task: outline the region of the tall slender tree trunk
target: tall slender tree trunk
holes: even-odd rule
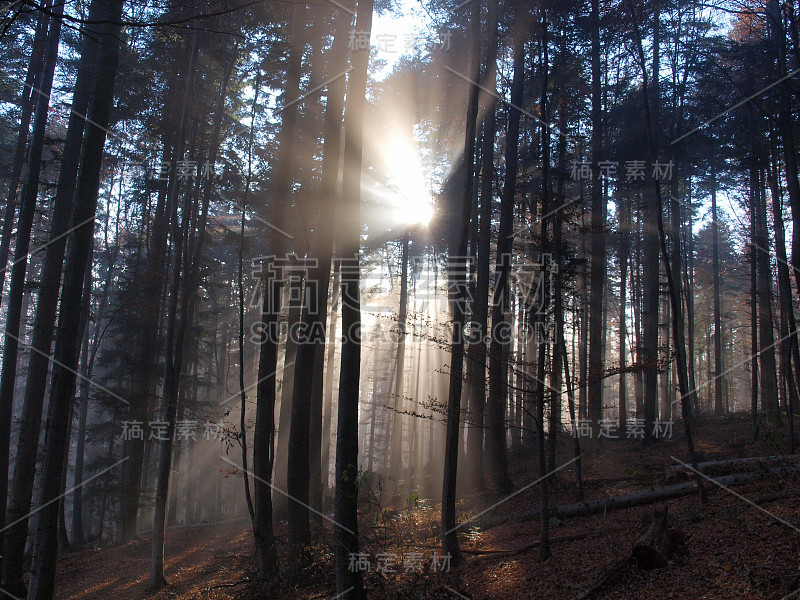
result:
[[[714,413],[718,416],[722,415],[725,410],[723,399],[721,376],[723,372],[722,353],[721,294],[719,256],[719,230],[717,206],[716,181],[716,171],[712,163],[711,172],[712,229],[712,253],[714,324]]]
[[[652,196],[645,200],[643,220],[644,239],[642,251],[644,258],[642,277],[643,283],[642,297],[643,345],[642,359],[644,372],[644,389],[643,408],[645,424],[645,445],[653,441],[653,429],[656,421],[658,392],[659,300],[660,266],[659,261],[659,236],[656,223],[659,217],[656,198]],[[653,65],[653,73],[659,73],[659,9],[656,1],[654,18]],[[654,78],[653,91],[654,102],[653,119],[651,135],[656,139],[659,126],[659,108],[660,100],[658,78]],[[642,70],[647,69],[643,58],[642,59]],[[654,138],[654,145],[658,148],[658,141]]]
[[[687,328],[689,383],[690,389],[697,390],[696,375],[695,324],[695,311],[694,304],[695,300],[694,255],[693,210],[689,210],[685,235],[687,240],[686,247],[686,258],[685,293]],[[694,397],[695,404],[692,409],[696,418],[699,417],[699,396],[695,392]],[[691,197],[692,181],[690,176],[687,183],[688,192],[687,197],[690,206]],[[675,184],[675,191],[673,195],[677,195],[677,178]]]
[[[178,224],[177,202],[171,202],[172,237],[174,245],[173,270],[167,318],[163,388],[164,396],[162,420],[168,423],[165,439],[160,439],[151,554],[150,587],[155,588],[165,585],[164,568],[164,555],[167,509],[173,454],[173,444],[185,354],[194,316],[208,213],[213,182],[207,181],[203,193],[199,218],[197,218],[193,195],[199,191],[186,189],[182,213],[183,225]],[[222,114],[218,111],[211,147],[210,163],[215,163],[220,140]],[[194,32],[192,43],[192,58],[190,62],[189,81],[193,80],[194,64],[199,43],[199,34]],[[171,197],[177,194],[178,180],[172,179]],[[179,145],[178,158],[182,157],[182,150]],[[222,94],[228,84],[225,80]]]
[[[243,283],[243,259],[245,240],[245,222],[252,178],[252,162],[253,144],[257,106],[261,85],[261,67],[259,66],[256,74],[255,87],[251,113],[251,119],[248,143],[248,167],[242,209],[239,238],[237,283],[239,300],[238,331],[238,349],[239,357],[238,374],[239,380],[240,414],[239,432],[242,454],[243,484],[248,514],[253,526],[254,511],[248,466],[248,451],[246,413],[247,398],[244,377],[245,370],[244,333],[245,307]],[[220,109],[224,106],[224,93],[221,97]]]
[[[404,468],[402,459],[403,435],[403,420],[400,413],[404,410],[405,345],[408,297],[408,281],[409,235],[407,232],[403,238],[401,256],[401,271],[400,302],[398,314],[398,337],[395,376],[393,397],[391,401],[395,407],[392,415],[390,465],[390,474],[399,480],[403,478]],[[410,446],[410,437],[411,427],[409,427],[409,448]],[[409,451],[409,462],[413,460]]]
[[[758,339],[759,324],[758,320],[757,283],[757,263],[756,250],[753,244],[756,234],[755,202],[752,195],[753,191],[751,186],[750,209],[750,280],[751,285],[750,296],[751,350],[750,366],[751,370],[751,406],[752,434],[754,441],[758,436],[758,406],[759,384]]]
[[[605,217],[606,211],[602,180],[594,175],[591,188],[591,266],[589,308],[588,365],[587,399],[588,415],[592,425],[592,446],[597,443],[599,432],[599,422],[602,418],[602,400],[604,367],[602,359],[603,353],[603,309],[604,289],[607,269],[606,256]],[[599,0],[591,0],[591,58],[592,88],[591,113],[592,127],[591,150],[592,160],[595,165],[602,160],[603,150],[602,82],[601,61]]]
[[[496,493],[503,495],[510,493],[514,486],[508,471],[506,440],[506,406],[508,395],[508,378],[512,331],[511,316],[510,271],[513,258],[513,223],[518,165],[519,126],[521,113],[515,107],[509,113],[505,153],[506,171],[501,200],[492,309],[492,320],[489,351],[489,394],[487,406],[487,433],[486,438],[492,485]],[[514,73],[511,92],[511,106],[522,106],[524,86],[524,67],[525,47],[520,34],[514,45]]]
[[[60,305],[47,423],[44,458],[42,465],[42,483],[37,504],[41,508],[36,516],[36,529],[28,600],[52,600],[55,583],[58,539],[58,498],[60,494],[66,454],[68,453],[69,417],[74,398],[81,336],[80,319],[75,319],[75,315],[80,313],[84,292],[85,273],[91,256],[94,230],[93,219],[96,212],[103,152],[113,99],[118,60],[120,21],[124,0],[110,0],[106,5],[108,24],[105,29],[97,67],[95,88],[83,143],[82,166],[77,188],[77,202],[73,219],[74,224],[87,223],[82,227],[73,227],[70,237],[70,247]]]
[[[327,489],[330,472],[330,452],[332,429],[332,422],[333,390],[336,347],[336,333],[339,319],[340,279],[340,268],[339,261],[334,261],[333,296],[331,303],[330,323],[328,332],[325,383],[323,402],[322,445],[320,459],[320,489],[319,494],[321,507],[323,489]]]
[[[578,419],[586,419],[588,412],[588,383],[587,379],[588,355],[589,285],[588,259],[583,266],[581,274],[581,282],[579,300],[579,336],[578,361],[578,384],[579,388],[578,407]],[[586,245],[586,236],[581,236],[581,249],[580,254],[583,258],[588,256]],[[584,213],[581,215],[582,221],[581,225],[584,230],[586,226]],[[580,203],[584,205],[583,196]]]
[[[263,300],[261,321],[264,326],[264,335],[261,340],[258,373],[256,418],[253,442],[254,534],[259,575],[262,579],[268,577],[274,568],[273,506],[271,497],[274,460],[274,414],[276,395],[276,376],[278,352],[278,316],[280,312],[282,288],[282,273],[277,275],[269,267],[263,279]],[[287,106],[282,112],[281,129],[278,139],[278,159],[271,210],[271,223],[279,229],[284,229],[285,211],[291,201],[292,167],[294,156],[294,141],[296,126],[297,102]],[[299,91],[303,45],[299,43],[302,25],[302,6],[292,2],[289,41],[290,46],[287,69],[286,98],[298,98]],[[275,233],[271,239],[270,253],[279,258],[283,255],[284,241],[281,234]]]
[[[787,80],[786,32],[784,26],[780,8],[777,0],[769,0],[767,7],[767,11],[772,38],[776,48],[776,58],[777,74],[779,78],[778,126],[782,143],[785,172],[785,176],[790,203],[793,224],[792,233],[792,256],[791,261],[798,290],[800,292],[800,182],[798,178],[798,163],[797,159],[792,102],[791,82]]]
[[[79,390],[80,401],[78,429],[76,439],[76,454],[75,459],[74,482],[72,521],[72,540],[75,545],[80,546],[85,543],[83,516],[82,487],[84,464],[86,430],[88,417],[88,388],[87,375],[89,368],[90,343],[91,339],[89,327],[85,327],[85,331],[81,348],[80,363],[81,382]],[[89,297],[91,293],[90,286],[85,292],[86,297],[82,310],[86,309],[87,314],[90,307]]]
[[[692,400],[696,390],[690,389],[686,359],[685,333],[681,325],[680,251],[677,255],[677,268],[673,272],[667,248],[667,242],[663,220],[663,208],[660,180],[654,177],[654,183],[657,236],[666,273],[669,296],[672,313],[671,323],[676,357],[676,365],[684,429],[690,461],[693,467],[697,472],[697,461],[693,438],[693,421],[691,406],[697,403]],[[660,102],[657,84],[654,96],[656,109],[652,111],[644,50],[637,23],[636,42],[642,76],[642,87],[648,142],[651,160],[655,162],[657,158],[658,140],[658,106]],[[702,503],[706,505],[707,499],[704,482],[698,471],[695,480],[699,491]],[[654,81],[658,81],[657,36],[655,42]],[[659,16],[658,4],[656,4],[655,23],[657,32]],[[633,12],[632,4],[628,4]]]
[[[27,521],[24,517],[30,509],[33,492],[34,477],[51,348],[68,230],[71,224],[73,201],[87,109],[92,89],[98,45],[96,26],[83,36],[81,60],[75,84],[71,110],[52,213],[48,244],[42,267],[41,280],[36,309],[20,427],[9,512],[12,521],[23,519],[6,534],[24,536],[23,525],[27,530]],[[89,20],[97,20],[103,17],[106,7],[96,0],[90,8]],[[12,566],[19,556],[15,553],[10,558]],[[72,226],[89,226],[78,222]]]
[[[335,551],[336,592],[340,595],[347,594],[351,600],[363,600],[365,596],[361,572],[349,568],[351,554],[359,552],[358,527],[358,440],[359,388],[361,349],[360,337],[361,315],[359,284],[360,277],[361,195],[362,156],[364,137],[364,118],[369,59],[369,39],[372,27],[373,0],[358,0],[355,30],[366,33],[367,48],[354,50],[351,59],[352,70],[348,84],[345,114],[345,135],[341,222],[341,246],[339,250],[342,287],[342,336],[336,447],[336,460],[334,517],[337,524],[334,531]]]
[[[671,185],[672,193],[670,197],[671,204],[670,209],[671,267],[675,286],[677,293],[677,302],[672,302],[671,306],[676,326],[685,341],[685,321],[684,317],[682,285],[684,269],[683,264],[683,253],[681,247],[681,206],[677,197],[678,191],[677,180],[674,176]],[[663,420],[672,419],[674,388],[674,380],[671,376],[667,399],[669,412],[666,416],[662,417]],[[692,390],[692,397],[696,396],[695,387],[689,385],[690,380],[688,371],[694,367],[686,360],[685,365],[687,372],[686,391]],[[686,345],[678,349],[679,337],[675,336],[675,346],[676,352],[686,352]],[[676,364],[675,371],[680,370],[680,365]],[[693,411],[693,406],[689,402],[689,408]],[[682,374],[676,373],[679,379]]]
[[[631,281],[633,320],[634,331],[632,336],[635,341],[635,351],[634,358],[637,367],[633,375],[635,396],[635,414],[637,418],[644,418],[644,392],[643,349],[641,320],[642,306],[642,282],[641,278],[642,266],[642,239],[641,212],[636,212],[636,230],[634,259],[635,269],[631,268]]]
[[[630,234],[631,212],[630,202],[624,197],[621,202],[619,221],[620,233],[619,257],[620,267],[620,291],[619,356],[620,368],[619,391],[619,425],[620,431],[626,431],[628,414],[627,407],[627,390],[626,371],[627,349],[627,288],[628,264],[630,249]]]
[[[91,340],[89,323],[92,300],[93,281],[91,254],[85,270],[83,296],[81,306],[81,320],[80,329],[81,333],[80,360],[79,365],[81,376],[80,393],[80,407],[76,446],[72,523],[72,540],[74,544],[79,546],[85,543],[83,522],[82,491],[86,429],[88,416],[88,378]],[[66,477],[68,461],[64,469],[64,476]],[[95,251],[92,244],[92,253]],[[111,269],[109,265],[109,274]],[[96,323],[99,324],[99,318]]]
[[[465,347],[464,328],[466,321],[467,285],[468,265],[466,264],[475,181],[474,170],[476,144],[478,101],[477,84],[473,83],[469,89],[465,128],[464,152],[461,163],[464,180],[460,209],[460,218],[456,222],[450,241],[448,274],[453,323],[443,474],[441,517],[441,535],[443,551],[449,554],[458,566],[463,561],[456,529],[456,496],[460,439],[460,416],[462,397]],[[476,82],[480,67],[479,47],[474,39],[470,59],[470,72]],[[480,1],[472,4],[471,19],[473,34],[480,20]]]
[[[35,32],[25,81],[20,96],[21,113],[13,159],[2,229],[2,238],[0,238],[0,304],[2,300],[2,292],[4,287],[9,255],[20,180],[25,162],[25,151],[28,139],[31,120],[38,96],[37,90],[42,73],[45,44],[48,28],[49,18],[44,10],[40,10],[36,19]],[[0,510],[0,527],[5,517],[5,510]],[[44,2],[44,7],[49,8],[50,2]],[[5,490],[6,485],[2,483],[1,487]]]
[[[778,403],[778,393],[773,312],[772,307],[772,274],[766,218],[766,201],[762,183],[762,170],[757,164],[752,171],[754,188],[753,193],[756,222],[756,235],[754,251],[756,256],[758,287],[759,337],[761,352],[760,386],[761,390],[761,410],[774,412],[776,418],[780,418]]]
[[[277,450],[275,456],[274,483],[272,503],[275,514],[287,518],[291,502],[283,492],[288,491],[288,479],[295,474],[290,472],[288,466],[289,442],[292,414],[293,389],[296,370],[295,366],[297,356],[298,340],[296,334],[287,336],[284,348],[282,379],[280,393],[280,403],[277,433]],[[287,332],[295,332],[300,322],[302,311],[302,302],[298,302],[295,298],[302,298],[306,274],[298,270],[293,272],[290,280],[287,285],[288,290],[284,290],[289,299],[288,303]]]
[[[48,31],[43,69],[34,114],[34,121],[27,157],[27,167],[22,190],[15,249],[8,303],[0,384],[0,421],[3,427],[1,441],[5,455],[9,456],[10,426],[13,409],[21,320],[28,253],[39,185],[42,156],[49,104],[58,52],[63,4],[57,4],[54,8]],[[4,530],[2,559],[2,587],[13,594],[24,595],[23,572],[23,558],[28,521],[26,517],[30,504],[30,493],[16,492],[15,488],[21,485],[27,489],[28,481],[21,482],[12,487],[8,500],[8,510],[5,522],[19,521]],[[23,501],[16,503],[14,497],[18,497]],[[38,424],[36,430],[37,437],[39,432]],[[5,473],[7,481],[7,464]]]
[[[133,372],[130,384],[130,417],[133,421],[144,422],[148,417],[148,411],[155,396],[156,383],[160,352],[153,352],[159,345],[163,299],[163,292],[166,288],[168,263],[167,250],[170,212],[168,208],[169,178],[174,177],[178,145],[175,140],[182,140],[185,128],[182,108],[176,119],[171,111],[163,115],[162,124],[166,133],[163,141],[162,162],[171,165],[167,180],[159,190],[153,216],[146,259],[141,281],[140,328],[135,344]],[[126,442],[125,449],[126,461],[123,466],[122,487],[120,505],[120,542],[125,543],[136,535],[145,448],[144,440],[133,439]],[[192,48],[188,44],[179,63],[184,70],[191,65]],[[176,73],[170,85],[170,96],[180,94],[180,79]],[[185,102],[191,69],[183,74],[183,97]]]
[[[781,332],[783,368],[786,374],[787,383],[789,392],[788,413],[790,440],[790,452],[794,453],[795,444],[794,437],[794,421],[793,416],[800,402],[797,373],[800,373],[800,350],[797,337],[797,327],[792,300],[792,291],[786,252],[785,228],[782,211],[782,201],[777,176],[777,165],[773,159],[768,175],[771,195],[777,264],[779,297],[781,312],[786,324],[787,332]],[[795,371],[791,370],[794,364]]]
[[[340,162],[342,150],[342,121],[345,86],[345,79],[339,75],[346,69],[348,29],[351,24],[351,14],[340,9],[336,15],[334,36],[326,76],[328,83],[325,111],[321,190],[323,206],[328,207],[337,207],[339,202]],[[318,511],[322,510],[322,492],[328,481],[328,465],[329,437],[331,413],[330,396],[325,397],[325,339],[316,340],[311,393],[311,418],[309,427],[310,457],[309,499],[311,507]],[[321,242],[320,246],[319,267],[326,272],[321,274],[325,283],[325,303],[315,307],[323,313],[319,317],[323,329],[328,328],[329,353],[335,351],[335,319],[328,319],[327,307],[328,291],[334,236],[328,238],[327,247]],[[332,285],[332,306],[335,314],[339,295],[338,270],[334,266],[334,279]],[[319,527],[322,523],[321,518],[316,512],[310,517]],[[329,364],[333,365],[332,355]],[[324,452],[325,460],[321,460]]]
[[[334,221],[337,199],[335,193],[322,196],[317,204],[319,224],[313,240],[310,255],[314,262],[308,270],[294,370],[291,420],[288,449],[288,469],[292,475],[287,481],[289,495],[297,500],[289,504],[289,527],[290,543],[308,546],[311,542],[309,501],[310,495],[311,453],[314,448],[319,456],[319,446],[312,444],[312,422],[320,424],[315,429],[321,434],[321,401],[315,411],[313,392],[315,375],[320,376],[322,372],[316,370],[317,357],[322,355],[319,349],[324,348],[328,295],[330,279],[333,237],[334,233],[329,224]],[[333,177],[338,170],[340,128],[337,122],[335,132],[331,123],[330,133],[334,136],[335,147],[329,145],[329,176]],[[334,117],[341,114],[341,99],[335,89],[334,107],[330,107]],[[322,42],[320,38],[314,47],[316,53]],[[312,77],[309,85],[313,90],[316,77]]]
[[[488,97],[482,127],[480,156],[481,166],[479,198],[480,202],[477,247],[477,277],[474,306],[472,312],[472,324],[477,330],[468,350],[467,377],[469,388],[469,412],[477,431],[471,431],[467,439],[468,471],[468,479],[475,482],[476,489],[483,489],[485,482],[483,473],[484,447],[490,437],[485,428],[488,423],[486,416],[487,387],[486,382],[487,352],[486,334],[488,325],[488,302],[490,282],[491,228],[494,195],[493,186],[495,177],[494,152],[496,121],[496,108],[494,99]],[[486,50],[485,73],[486,85],[492,89],[496,87],[497,29],[497,5],[488,2],[488,42]]]

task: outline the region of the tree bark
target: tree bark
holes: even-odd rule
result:
[[[785,172],[785,176],[792,214],[792,263],[797,287],[800,292],[800,182],[798,178],[798,167],[792,109],[791,84],[787,79],[786,34],[780,9],[777,0],[769,0],[767,10],[772,38],[776,48],[776,58],[777,74],[779,78],[778,126],[782,143]]]
[[[337,205],[334,178],[338,171],[338,161],[340,154],[341,85],[338,77],[328,97],[334,104],[326,108],[332,121],[326,130],[333,138],[329,144],[328,169],[331,180],[327,181],[328,189],[317,203],[318,225],[310,254],[314,262],[308,270],[294,373],[291,420],[288,448],[288,468],[292,476],[287,481],[289,495],[296,499],[289,503],[289,527],[290,543],[306,546],[311,543],[309,502],[310,498],[311,453],[314,450],[319,457],[319,444],[312,444],[312,422],[319,423],[315,430],[321,435],[322,402],[315,407],[314,396],[314,378],[322,375],[322,371],[316,369],[316,362],[324,347],[334,228],[329,225],[334,221]],[[342,54],[343,40],[339,39],[335,58]],[[343,37],[343,19],[340,20],[339,38]],[[323,41],[317,39],[316,43],[319,47]],[[314,484],[319,486],[319,476]],[[323,146],[323,163],[325,156]]]
[[[261,340],[258,373],[256,418],[253,442],[254,532],[259,578],[267,578],[274,570],[274,552],[272,488],[272,473],[275,459],[274,418],[279,333],[278,328],[282,289],[282,273],[276,275],[268,265],[262,279],[263,295],[261,322],[264,327],[264,334]],[[278,139],[278,161],[275,172],[274,196],[271,203],[271,224],[280,229],[284,228],[286,207],[291,203],[291,191],[297,111],[297,102],[287,106],[282,112],[281,129]],[[301,6],[293,2],[291,9],[289,41],[290,47],[287,66],[285,95],[286,99],[298,97],[301,71],[302,46],[299,42],[301,29]],[[281,259],[285,243],[280,233],[270,238],[270,254]]]
[[[794,436],[794,420],[793,416],[800,402],[797,373],[800,373],[800,350],[797,337],[797,327],[792,300],[791,279],[789,273],[789,264],[786,253],[785,227],[783,217],[782,199],[777,178],[777,166],[773,160],[768,173],[772,203],[778,278],[779,300],[782,314],[786,324],[787,333],[781,332],[782,347],[782,358],[786,374],[789,391],[788,413],[790,442],[790,452],[794,452],[795,445]]]
[[[13,162],[0,245],[0,303],[6,275],[11,238],[17,202],[17,194],[24,164],[31,119],[39,96],[33,91],[39,87],[39,81],[43,73],[43,60],[49,20],[42,10],[37,19],[32,51],[25,82],[20,99],[22,110]],[[13,375],[6,371],[12,364],[3,362],[4,375],[0,380],[0,456],[9,457],[11,425],[13,408],[16,361],[15,357]],[[0,532],[5,528],[8,489],[9,459],[4,457],[0,462]],[[17,342],[6,337],[4,348],[10,348],[7,344]],[[19,336],[19,322],[13,335]],[[8,328],[8,318],[14,316],[9,309],[7,320]],[[24,285],[24,281],[17,284]]]
[[[193,320],[197,288],[199,281],[200,258],[205,238],[205,229],[212,183],[207,181],[202,201],[202,213],[197,224],[197,233],[192,232],[195,217],[192,197],[197,189],[185,189],[181,224],[179,220],[177,196],[180,184],[175,172],[176,163],[170,166],[170,188],[168,200],[173,247],[171,287],[166,314],[166,332],[164,346],[163,402],[161,420],[167,423],[166,438],[160,440],[159,447],[155,502],[153,517],[153,531],[149,588],[156,589],[167,583],[164,574],[164,554],[167,508],[179,395],[187,334]],[[188,106],[188,95],[194,84],[196,73],[195,67],[200,40],[198,32],[193,32],[186,91],[176,154],[176,161],[182,160],[184,153],[184,135]],[[218,137],[212,143],[214,148],[212,158],[216,158],[216,145],[220,142]]]
[[[328,487],[330,471],[330,452],[332,429],[333,388],[336,347],[336,333],[339,319],[340,281],[340,268],[339,261],[334,261],[333,290],[333,297],[331,301],[330,316],[330,322],[328,334],[325,382],[325,388],[323,400],[322,445],[320,459],[320,486],[319,501],[321,507],[322,501],[322,490]]]
[[[93,219],[96,212],[103,152],[114,96],[114,86],[118,61],[120,21],[124,0],[112,0],[106,4],[108,24],[105,28],[97,70],[87,129],[83,140],[82,167],[77,187],[78,200],[73,218],[74,224],[87,223],[82,227],[74,227],[70,235],[70,247],[60,305],[47,423],[41,487],[37,504],[41,507],[36,516],[36,529],[28,600],[51,600],[54,592],[57,560],[59,498],[68,445],[69,427],[68,419],[74,398],[81,336],[80,319],[75,319],[75,315],[80,313],[83,296],[85,275],[91,255],[94,230]]]
[[[404,469],[402,458],[403,432],[403,421],[400,412],[404,410],[404,401],[405,347],[408,293],[409,234],[407,232],[403,239],[401,257],[401,271],[400,302],[398,316],[398,337],[393,398],[394,410],[392,415],[390,463],[390,474],[398,480],[403,479]],[[413,460],[409,450],[409,462]]]
[[[10,436],[10,426],[13,409],[21,320],[28,253],[39,185],[42,156],[49,104],[58,52],[63,4],[55,4],[47,36],[44,63],[34,115],[34,121],[27,158],[27,167],[21,197],[20,209],[17,224],[17,234],[8,303],[2,365],[0,377],[0,420],[3,424],[2,443],[7,456],[10,451],[6,436]],[[7,523],[23,519],[4,531],[3,544],[2,587],[14,595],[24,595],[23,572],[23,558],[28,521],[26,517],[30,504],[30,492],[26,493],[29,478],[31,490],[33,485],[32,476],[12,486],[8,500]],[[35,429],[39,435],[38,423]],[[15,501],[16,496],[20,498],[20,502]]]
[[[474,175],[478,103],[478,85],[474,82],[469,89],[465,128],[464,153],[462,159],[462,171],[465,177],[460,208],[460,218],[449,242],[448,275],[453,323],[447,413],[441,511],[442,526],[441,535],[443,552],[449,554],[457,567],[463,562],[456,529],[456,497],[460,435],[460,417],[463,383],[465,346],[464,331],[466,322],[468,266],[466,262],[475,182]],[[470,74],[476,83],[480,66],[479,45],[474,38],[470,59]],[[474,33],[480,22],[480,1],[472,3],[471,22]],[[502,444],[505,451],[505,430],[503,429]],[[498,401],[505,402],[505,396]]]
[[[712,229],[712,259],[714,307],[714,413],[720,417],[725,411],[723,400],[721,380],[723,371],[722,354],[721,295],[719,264],[719,230],[717,208],[716,181],[716,172],[715,167],[712,163],[711,172]]]
[[[36,21],[35,32],[25,81],[20,96],[21,113],[13,159],[2,229],[2,237],[0,241],[0,305],[1,303],[9,256],[13,226],[17,205],[17,194],[25,160],[25,151],[28,139],[31,120],[36,103],[38,94],[34,91],[39,87],[39,80],[42,74],[45,41],[48,29],[49,17],[42,9],[38,14]],[[3,513],[0,517],[0,526],[5,518]],[[49,8],[50,3],[45,1],[44,6]],[[0,486],[5,491],[6,484]]]
[[[761,367],[760,371],[761,403],[762,410],[774,412],[779,420],[778,394],[773,311],[772,306],[772,274],[766,218],[766,201],[762,183],[762,169],[755,165],[753,170],[755,190],[753,190],[754,208],[756,220],[756,236],[753,249],[756,258],[758,283],[759,340],[761,351]]]
[[[506,404],[508,396],[508,362],[510,358],[512,327],[510,316],[511,304],[510,283],[510,271],[513,258],[513,223],[518,165],[519,127],[521,113],[516,107],[522,106],[524,86],[524,66],[525,48],[519,35],[514,47],[514,73],[511,91],[511,104],[506,139],[505,158],[506,170],[500,208],[500,221],[498,231],[492,312],[492,320],[489,350],[489,392],[486,415],[487,423],[486,439],[492,486],[497,494],[504,495],[510,493],[514,486],[508,471],[506,440]]]
[[[366,33],[367,48],[354,50],[351,57],[352,70],[348,84],[345,114],[345,137],[342,194],[340,263],[342,304],[342,336],[337,428],[334,518],[337,524],[334,531],[335,551],[336,592],[340,595],[347,593],[350,600],[363,600],[365,596],[361,572],[349,568],[351,554],[359,552],[358,527],[358,443],[359,387],[361,351],[361,315],[359,286],[360,276],[361,195],[362,158],[364,135],[364,118],[369,59],[369,39],[372,27],[373,0],[358,0],[355,30]]]
[[[602,360],[603,352],[603,309],[604,289],[607,269],[606,256],[605,219],[606,209],[601,178],[593,176],[591,188],[591,269],[590,279],[587,400],[588,416],[592,425],[592,445],[596,445],[599,433],[599,422],[602,418],[602,398],[604,369]],[[590,20],[591,24],[591,62],[592,84],[591,117],[592,123],[591,156],[595,165],[602,160],[603,150],[602,80],[601,61],[599,0],[592,0]],[[593,175],[598,173],[597,169],[592,169]]]
[[[627,388],[626,384],[627,336],[627,286],[628,264],[630,249],[630,235],[631,209],[629,201],[624,198],[620,198],[621,203],[619,220],[620,234],[619,256],[620,268],[620,299],[619,352],[620,369],[619,390],[619,425],[620,431],[625,431],[627,426]]]
[[[326,97],[321,186],[322,202],[325,207],[339,207],[338,185],[340,180],[340,162],[342,150],[342,121],[345,87],[345,80],[343,76],[330,81],[345,70],[347,61],[347,35],[352,19],[346,11],[340,10],[336,16],[334,38],[327,70],[328,91]],[[322,492],[328,481],[328,464],[330,421],[331,416],[330,395],[325,396],[325,339],[316,340],[311,392],[311,417],[309,429],[310,449],[310,464],[309,497],[311,507],[318,511],[322,510]],[[317,306],[317,310],[322,312],[319,317],[322,329],[328,329],[329,352],[335,351],[335,332],[336,324],[334,318],[328,319],[328,291],[334,236],[328,239],[327,246],[321,247],[319,260],[320,268],[324,270],[325,303]],[[335,313],[339,295],[338,271],[335,266],[331,304]],[[318,527],[322,525],[321,517],[313,512],[311,518]],[[333,359],[331,355],[329,365],[333,365]],[[320,218],[321,225],[326,222]]]

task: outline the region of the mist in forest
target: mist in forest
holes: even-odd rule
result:
[[[0,329],[0,595],[19,600],[121,598],[596,598],[600,597],[787,598],[797,595],[797,464],[795,428],[800,362],[796,317],[800,287],[800,183],[797,152],[800,16],[791,2],[604,1],[432,0],[194,1],[17,0],[0,5]]]

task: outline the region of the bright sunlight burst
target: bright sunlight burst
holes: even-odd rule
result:
[[[396,190],[396,194],[391,199],[394,205],[395,218],[398,222],[409,225],[428,225],[434,216],[434,208],[432,195],[420,157],[418,152],[413,144],[405,141],[395,141],[388,146],[385,155],[385,166],[392,188]]]

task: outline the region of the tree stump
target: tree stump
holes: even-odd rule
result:
[[[667,520],[667,507],[656,509],[653,514],[646,517],[644,523],[644,532],[636,539],[631,555],[636,559],[638,567],[643,570],[647,570],[666,566],[670,558],[684,552],[687,538],[686,534],[669,526]]]

